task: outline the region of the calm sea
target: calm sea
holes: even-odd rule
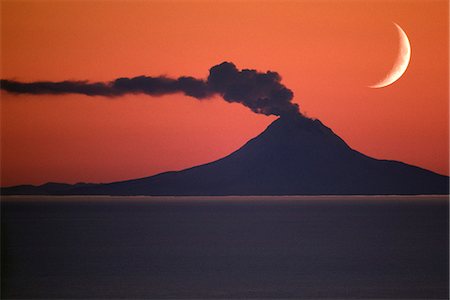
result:
[[[1,209],[2,251],[2,298],[65,298],[174,298],[178,299],[195,298],[345,298],[431,298],[444,299],[449,297],[449,229],[449,197],[435,196],[403,197],[342,196],[338,197],[2,197]]]

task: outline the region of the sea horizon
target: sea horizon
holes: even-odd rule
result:
[[[133,195],[130,196],[126,195],[0,195],[0,201],[21,198],[29,200],[34,200],[45,199],[46,201],[53,200],[63,201],[66,200],[75,200],[88,201],[88,198],[92,198],[96,200],[113,200],[111,201],[124,200],[121,198],[130,198],[129,202],[135,200],[158,201],[169,201],[174,200],[178,201],[182,200],[199,201],[208,201],[212,200],[217,201],[251,201],[264,200],[268,201],[273,200],[282,201],[289,200],[287,201],[324,200],[337,200],[341,201],[359,200],[363,201],[372,200],[383,198],[391,200],[424,200],[428,201],[438,199],[443,200],[445,199],[450,200],[450,194],[436,194],[434,195],[243,195],[199,196],[194,196],[190,195],[186,196],[180,196],[176,195],[172,196]]]

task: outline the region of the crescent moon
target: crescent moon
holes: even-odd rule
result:
[[[396,27],[399,34],[399,41],[400,45],[398,55],[395,61],[394,65],[390,71],[382,80],[377,83],[368,87],[372,88],[380,88],[385,87],[393,83],[399,79],[405,72],[409,64],[411,55],[411,48],[409,40],[406,34],[402,28],[397,24],[393,22]]]

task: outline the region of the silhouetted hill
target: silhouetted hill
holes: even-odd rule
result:
[[[84,187],[94,186],[98,186],[97,184],[79,183],[71,185],[72,184],[60,183],[49,182],[39,186],[29,185],[21,185],[4,188],[1,189],[1,194],[6,195],[47,195],[70,194],[69,192],[77,188]]]
[[[275,121],[262,133],[228,156],[213,162],[176,172],[168,172],[145,178],[97,185],[61,186],[61,190],[54,188],[22,186],[1,189],[3,194],[93,194],[122,195],[305,195],[380,194],[448,194],[448,177],[417,167],[394,161],[373,159],[352,149],[330,129],[317,120],[313,120],[302,117],[284,117]]]

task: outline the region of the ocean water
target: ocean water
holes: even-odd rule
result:
[[[65,197],[2,197],[1,209],[2,241],[2,298],[82,299],[91,298],[172,298],[176,299],[203,298],[260,298],[273,299],[374,298],[403,299],[424,298],[446,299],[449,295],[449,200],[444,196],[388,197],[348,196],[328,197]]]

